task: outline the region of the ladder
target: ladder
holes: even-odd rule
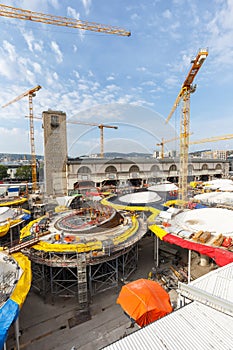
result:
[[[78,287],[78,300],[79,304],[82,309],[86,308],[88,304],[88,299],[87,280],[87,271],[86,258],[86,254],[84,253],[77,253],[77,267]]]

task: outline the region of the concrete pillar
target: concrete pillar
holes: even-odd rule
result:
[[[190,283],[191,279],[191,252],[193,251],[189,250],[188,251],[188,283]]]
[[[20,346],[19,339],[20,338],[19,331],[19,319],[17,316],[17,318],[14,325],[15,325],[15,334],[16,346],[16,350],[20,350]]]
[[[160,266],[159,265],[159,240],[158,236],[154,235],[154,259],[156,262],[156,267]]]
[[[178,293],[177,303],[177,307],[180,308],[184,306],[185,306],[185,298],[179,294]]]
[[[205,255],[200,254],[200,266],[209,266],[209,257]]]

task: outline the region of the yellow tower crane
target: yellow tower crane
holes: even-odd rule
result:
[[[180,139],[180,137],[176,136],[178,137],[171,138],[173,139],[166,140],[163,138],[162,137],[161,142],[156,144],[157,146],[161,146],[161,159],[165,158],[164,157],[164,145],[167,143],[171,143],[169,142],[175,141]],[[194,133],[190,133],[189,135],[193,134]]]
[[[179,137],[174,137],[174,138],[167,140],[166,140],[163,138],[162,137],[161,142],[156,144],[157,146],[161,146],[161,159],[164,159],[164,146],[165,144],[179,139]]]
[[[3,5],[5,4],[0,4],[0,16],[11,18],[13,18],[54,25],[80,29],[109,34],[115,34],[121,36],[130,36],[131,32],[118,27],[114,26],[105,25],[93,22],[83,21],[65,17],[57,16],[35,12],[19,8]],[[33,114],[32,105],[32,98],[36,92],[42,87],[38,86],[26,92],[4,106],[5,107],[9,104],[19,100],[23,97],[29,95],[30,126],[31,152],[32,160],[32,176],[33,190],[37,189],[36,188],[36,159],[35,155],[34,134]],[[106,126],[98,125],[101,131],[103,139],[103,127],[112,127],[110,126]],[[103,155],[103,149],[102,152]]]
[[[118,126],[109,125],[103,124],[83,122],[82,121],[68,120],[67,123],[74,124],[84,125],[91,126],[95,126],[99,128],[100,130],[100,157],[103,158],[104,156],[104,136],[103,129],[106,128],[118,129]],[[36,119],[40,120],[43,118],[39,117],[33,117]],[[28,117],[27,115],[26,117]]]
[[[38,22],[48,24],[62,26],[66,27],[92,31],[96,32],[100,32],[108,34],[114,34],[122,36],[130,36],[131,32],[120,28],[116,26],[111,26],[97,23],[93,22],[83,21],[70,18],[40,13],[13,7],[4,5],[5,4],[0,4],[0,16],[8,17],[11,18],[15,18],[23,20],[29,20],[34,22]]]
[[[233,134],[226,134],[226,135],[210,137],[211,138],[205,138],[198,140],[191,140],[189,141],[189,145],[198,144],[209,142],[213,142],[222,140],[226,140],[231,139],[233,138]],[[181,138],[179,137],[174,137],[174,138],[167,140],[166,141],[163,137],[161,142],[156,144],[157,146],[161,146],[161,157],[163,160],[164,156],[164,145],[167,143],[178,140]],[[188,134],[190,135],[194,134],[192,133]]]
[[[231,139],[233,138],[233,134],[226,134],[226,135],[210,137],[211,138],[206,138],[198,140],[190,141],[189,144],[190,145],[203,143],[210,142],[214,142],[218,141]]]
[[[185,201],[187,198],[187,194],[188,162],[189,139],[190,117],[190,94],[195,91],[196,87],[192,85],[194,79],[202,65],[208,55],[208,51],[205,49],[201,49],[198,53],[195,58],[192,62],[192,65],[177,97],[169,115],[166,120],[167,123],[172,116],[179,103],[182,98],[183,102],[183,106],[181,114],[180,131],[180,163],[179,186],[179,199]]]
[[[100,130],[100,157],[103,158],[104,158],[104,134],[103,129],[106,128],[118,129],[118,127],[117,126],[107,125],[106,124],[90,123],[82,122],[69,120],[67,123],[78,124],[82,125],[97,126]]]
[[[35,143],[34,132],[33,111],[33,107],[32,98],[36,96],[36,92],[41,89],[41,85],[37,85],[37,86],[25,92],[9,102],[2,106],[2,108],[4,108],[13,103],[27,96],[29,97],[29,110],[30,130],[30,136],[31,154],[31,158],[32,178],[32,189],[34,193],[37,188],[37,175],[36,162]]]

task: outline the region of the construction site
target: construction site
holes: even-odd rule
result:
[[[40,84],[3,105],[3,108],[25,97],[29,98],[29,124],[31,153],[32,193],[21,196],[4,196],[0,209],[0,261],[1,279],[0,322],[1,326],[0,347],[5,350],[34,349],[60,350],[119,349],[186,349],[202,341],[205,349],[224,349],[229,349],[232,343],[233,309],[232,289],[233,273],[233,256],[232,201],[233,181],[229,179],[206,181],[192,178],[189,182],[190,108],[190,95],[197,89],[192,83],[208,55],[208,49],[200,49],[195,58],[166,121],[168,123],[180,102],[182,106],[179,141],[180,145],[178,170],[169,171],[171,177],[176,183],[171,183],[163,170],[163,181],[157,183],[156,178],[162,177],[158,164],[147,168],[156,183],[149,185],[148,176],[140,177],[140,165],[130,164],[126,171],[126,162],[121,161],[123,180],[117,177],[117,168],[112,161],[106,161],[105,167],[97,161],[94,174],[88,165],[83,166],[80,173],[70,169],[76,165],[68,161],[66,113],[52,110],[42,112],[44,144],[45,182],[40,188],[37,176],[34,127],[33,98],[41,88]],[[73,20],[0,5],[1,16],[130,37],[130,32],[120,28]],[[116,125],[100,123],[87,123],[73,120],[68,123],[91,125],[100,128],[100,158],[104,160],[104,128],[117,129]],[[233,137],[229,134],[195,141],[193,143],[213,142],[217,140],[227,140]],[[121,292],[137,282],[132,294],[124,296],[125,306],[120,301]],[[109,174],[109,191],[104,191],[100,174]],[[156,285],[155,301],[156,307],[151,314],[149,303]],[[161,157],[164,162],[164,145],[173,140],[165,140],[161,134]],[[85,181],[93,179],[92,186],[81,188],[80,174]],[[218,159],[214,165],[214,172],[221,170],[220,178],[225,172]],[[139,284],[143,286],[138,300],[134,301],[132,295],[139,290]],[[119,189],[124,179],[124,186],[131,180],[130,186]],[[27,210],[21,206],[27,202]],[[166,309],[161,309],[164,301]],[[150,289],[146,293],[147,283]],[[158,312],[157,303],[161,308]]]

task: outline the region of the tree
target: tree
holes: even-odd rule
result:
[[[2,165],[0,165],[0,180],[4,179],[4,178],[8,177],[7,171],[8,169],[6,166]]]
[[[27,181],[31,181],[32,177],[32,173],[31,166],[30,166],[24,165],[26,166],[22,166],[18,168],[17,168],[15,176],[18,179]]]

